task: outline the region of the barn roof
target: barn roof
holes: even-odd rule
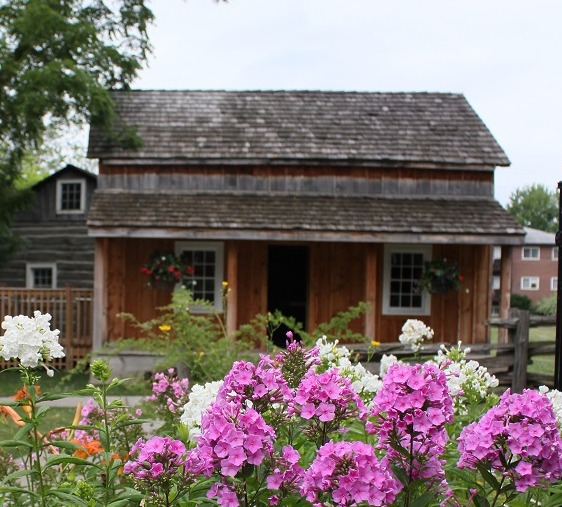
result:
[[[136,149],[124,147],[115,141],[111,142],[93,125],[90,131],[88,157],[124,163],[132,159],[152,163],[176,162],[198,164],[233,163],[237,164],[296,163],[301,165],[325,163],[386,164],[408,164],[468,165],[487,169],[509,165],[509,160],[488,129],[469,104],[463,95],[451,93],[390,93],[299,91],[163,91],[113,92],[117,115],[115,126],[117,132],[123,131],[124,126],[133,127],[143,141],[143,146]]]
[[[485,244],[520,244],[523,240],[524,230],[495,200],[471,198],[429,198],[350,196],[326,195],[322,196],[304,195],[166,192],[156,193],[104,190],[96,192],[88,218],[90,235],[97,236],[158,237],[212,239],[242,239],[332,241],[380,241],[449,243],[452,239],[460,243]]]

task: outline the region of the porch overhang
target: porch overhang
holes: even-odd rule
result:
[[[93,237],[167,238],[174,239],[288,241],[391,243],[411,243],[516,245],[523,244],[525,232],[498,202],[489,198],[382,197],[352,196],[324,196],[268,194],[187,193],[183,192],[150,193],[104,190],[95,193],[88,219],[89,235]]]

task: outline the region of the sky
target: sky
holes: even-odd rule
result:
[[[505,207],[513,191],[532,184],[542,184],[554,192],[562,176],[562,2],[558,0],[262,0],[230,0],[228,4],[211,0],[152,0],[151,7],[157,19],[149,32],[153,50],[149,63],[132,86],[139,89],[266,90],[288,90],[446,92],[462,93],[490,130],[511,161],[511,167],[495,169],[495,197]]]

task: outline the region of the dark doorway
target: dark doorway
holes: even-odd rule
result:
[[[302,246],[270,246],[268,252],[268,311],[273,312],[278,309],[283,315],[295,318],[306,330],[307,318],[308,267],[308,247]]]

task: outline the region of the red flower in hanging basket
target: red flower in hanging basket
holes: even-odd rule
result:
[[[149,278],[148,283],[153,287],[158,281],[158,284],[167,283],[173,285],[179,282],[183,282],[184,277],[193,274],[193,267],[187,264],[187,261],[184,255],[178,256],[171,252],[162,253],[156,250],[143,265],[140,269],[141,273]]]

